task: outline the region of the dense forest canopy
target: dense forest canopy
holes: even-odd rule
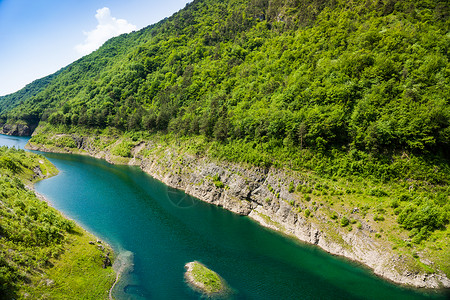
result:
[[[448,159],[450,146],[450,63],[450,10],[447,1],[344,0],[195,0],[177,14],[145,29],[111,39],[97,51],[75,62],[35,87],[35,93],[22,91],[0,99],[0,123],[24,121],[29,124],[45,121],[55,125],[82,126],[94,128],[114,127],[126,131],[171,132],[184,135],[202,135],[222,143],[237,141],[254,144],[269,149],[283,147],[295,152],[306,148],[316,152],[354,151],[352,155],[389,155],[393,153],[424,155],[437,155]]]

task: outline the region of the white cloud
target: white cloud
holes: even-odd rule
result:
[[[135,25],[128,23],[128,21],[123,19],[117,19],[111,16],[110,9],[107,7],[103,7],[105,8],[98,9],[95,18],[97,19],[98,23],[97,27],[91,31],[83,33],[87,36],[86,37],[85,41],[81,44],[76,45],[75,50],[81,54],[84,55],[88,54],[97,49],[105,42],[109,39],[113,37],[124,33],[128,33],[136,29]]]

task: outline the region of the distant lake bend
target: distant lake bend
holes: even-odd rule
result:
[[[223,209],[200,201],[180,191],[173,189],[154,179],[136,167],[112,165],[102,160],[80,155],[43,153],[60,171],[60,175],[38,182],[35,190],[47,197],[53,206],[110,244],[118,254],[130,254],[133,266],[124,276],[114,292],[116,299],[198,299],[202,296],[190,289],[183,279],[185,263],[197,259],[222,276],[234,290],[231,299],[445,299],[442,295],[399,287],[374,276],[369,270],[347,260],[330,255],[316,247],[303,244],[264,228],[247,217],[239,216]],[[14,146],[22,149],[29,138],[0,136],[0,145]]]

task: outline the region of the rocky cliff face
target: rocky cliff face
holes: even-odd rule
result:
[[[31,127],[25,124],[0,124],[0,134],[10,135],[15,136],[31,136],[32,132],[34,131],[35,127]]]
[[[208,158],[178,153],[176,149],[164,149],[156,153],[151,151],[159,145],[151,143],[140,143],[131,152],[132,158],[124,160],[104,150],[100,151],[93,146],[93,138],[75,138],[78,148],[75,152],[85,153],[95,157],[105,159],[112,163],[125,163],[138,166],[147,173],[174,188],[181,189],[205,202],[220,206],[238,214],[248,216],[262,225],[296,238],[304,242],[317,245],[329,253],[342,256],[361,263],[373,269],[376,274],[398,283],[420,287],[436,288],[441,287],[450,287],[450,280],[443,274],[427,274],[410,270],[406,265],[405,258],[394,253],[388,241],[375,238],[373,229],[358,212],[358,207],[352,210],[352,217],[361,223],[360,228],[350,231],[331,220],[329,208],[308,201],[288,187],[291,182],[296,186],[309,184],[300,173],[289,170],[282,170],[272,167],[267,169],[224,162],[214,161]],[[73,149],[49,149],[43,146],[30,144],[31,149],[45,151],[74,152]],[[304,214],[307,209],[310,213]]]

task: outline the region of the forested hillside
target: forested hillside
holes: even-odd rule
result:
[[[47,87],[47,86],[52,80],[55,77],[61,72],[59,71],[55,73],[40,79],[36,80],[29,84],[25,87],[17,92],[1,97],[0,98],[0,112],[4,112],[8,111],[21,104],[26,100],[36,95],[40,92]],[[34,119],[26,118],[28,123],[31,124],[39,122],[39,118]]]
[[[202,0],[194,1],[177,14],[143,30],[112,39],[96,52],[74,63],[36,89],[37,94],[20,92],[1,99],[0,110],[4,121],[22,120],[31,123],[41,120],[56,124],[95,127],[111,126],[124,130],[168,131],[189,135],[200,134],[219,141],[242,140],[271,148],[283,146],[293,149],[361,151],[375,155],[405,151],[422,155],[432,153],[447,157],[450,138],[449,120],[450,70],[448,58],[450,49],[449,24],[449,7],[447,1],[285,1],[279,0],[227,1]]]

